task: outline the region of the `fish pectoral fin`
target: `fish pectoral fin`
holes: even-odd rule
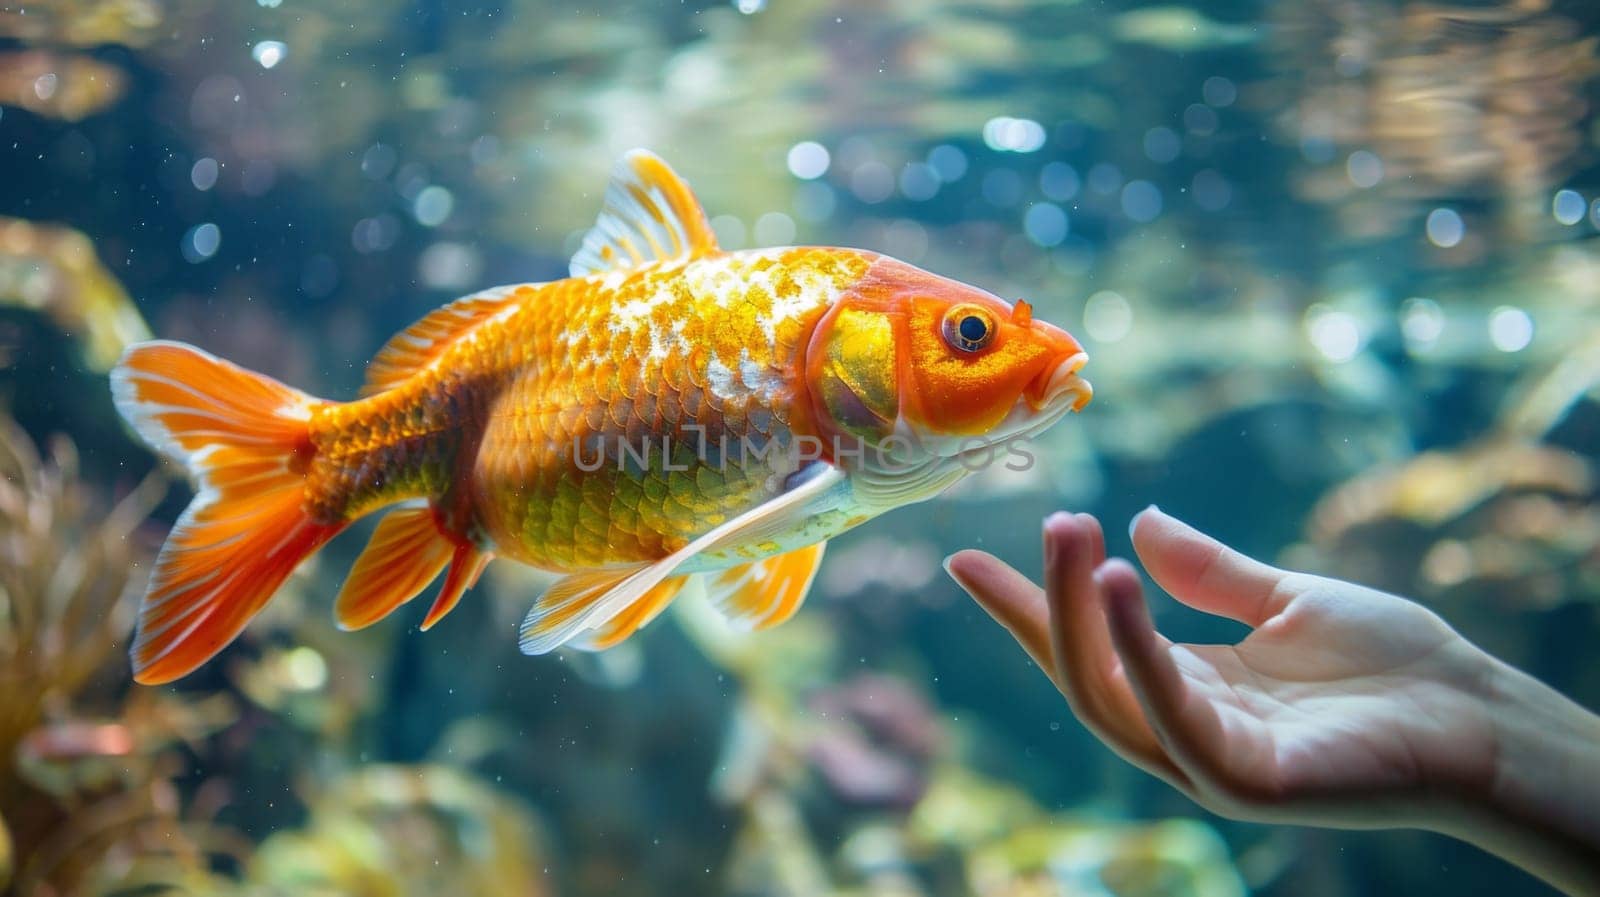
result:
[[[801,605],[820,566],[826,542],[819,542],[813,545],[718,572],[707,581],[707,592],[712,604],[732,622],[740,627],[755,630],[765,629],[783,622],[793,615]]]
[[[602,651],[621,643],[660,614],[696,577],[692,574],[668,578],[649,590],[642,596],[598,628],[579,635],[569,643],[573,647],[588,651]]]
[[[624,155],[615,166],[599,217],[570,263],[572,277],[626,270],[659,261],[682,261],[719,252],[716,240],[702,207],[687,183],[658,156],[637,148]]]
[[[343,583],[334,605],[337,624],[344,630],[355,630],[374,624],[417,595],[432,582],[451,560],[457,547],[440,532],[434,513],[430,507],[422,505],[393,510],[384,517]]]
[[[558,581],[537,600],[522,623],[520,646],[524,654],[545,654],[589,630],[600,629],[641,600],[665,580],[674,576],[681,565],[703,551],[724,550],[749,539],[751,534],[778,532],[811,516],[847,478],[837,467],[818,462],[794,488],[711,529],[661,560],[653,563],[574,573]]]
[[[626,589],[627,585],[652,569],[654,565],[637,565],[629,567],[586,571],[570,574],[557,581],[536,600],[523,621],[520,637],[520,648],[524,654],[534,655],[547,653],[577,637],[590,626],[597,610],[614,594],[624,594],[621,604],[624,608],[643,598],[658,583],[652,582],[631,590]]]

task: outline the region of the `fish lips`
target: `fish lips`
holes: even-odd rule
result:
[[[1071,401],[1070,410],[1074,412],[1081,411],[1093,397],[1093,386],[1077,373],[1089,362],[1087,353],[1079,352],[1042,371],[1024,391],[1024,397],[1033,412],[1041,412],[1054,407],[1061,401]]]

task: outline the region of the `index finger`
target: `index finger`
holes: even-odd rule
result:
[[[1024,576],[1000,560],[984,552],[970,549],[955,553],[945,561],[945,570],[992,617],[1008,630],[1038,666],[1053,678],[1053,666],[1048,629],[1048,615],[1041,590]]]

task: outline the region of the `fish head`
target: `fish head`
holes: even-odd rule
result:
[[[1078,373],[1088,360],[1083,347],[1066,331],[1033,317],[1028,302],[1010,304],[984,291],[886,257],[878,257],[856,283],[847,288],[817,324],[807,348],[807,383],[823,435],[894,443],[889,459],[902,466],[945,469],[977,449],[991,452],[995,443],[1036,433],[1089,402],[1093,389]]]

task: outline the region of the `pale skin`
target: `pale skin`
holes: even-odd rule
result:
[[[1117,753],[1219,815],[1256,821],[1347,828],[1423,827],[1469,841],[1574,894],[1600,895],[1600,718],[1477,648],[1431,611],[1410,600],[1334,579],[1286,571],[1259,563],[1152,507],[1135,518],[1131,529],[1135,551],[1154,582],[1191,608],[1240,621],[1253,631],[1237,645],[1174,644],[1153,628],[1137,572],[1126,560],[1107,559],[1102,528],[1091,515],[1054,514],[1044,522],[1044,589],[986,552],[962,551],[948,559],[946,569],[1017,641],[1054,683],[1083,724]]]

